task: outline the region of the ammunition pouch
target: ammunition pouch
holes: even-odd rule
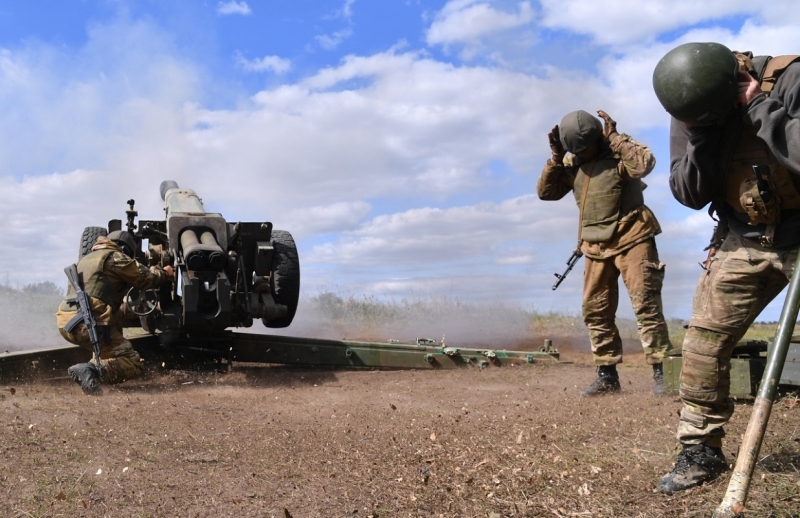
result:
[[[744,211],[748,216],[750,225],[756,225],[761,224],[772,225],[780,223],[780,205],[775,185],[769,177],[765,179],[768,185],[768,200],[765,200],[759,188],[758,182],[755,176],[743,179],[739,187],[739,201]]]

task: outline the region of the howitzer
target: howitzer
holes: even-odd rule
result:
[[[176,278],[155,290],[143,292],[132,288],[125,297],[126,306],[130,311],[124,327],[140,327],[149,333],[157,335],[162,346],[170,346],[179,338],[189,335],[208,337],[231,327],[251,327],[255,319],[260,319],[267,328],[282,328],[290,325],[297,309],[300,285],[299,259],[294,241],[289,231],[274,230],[271,222],[228,222],[221,214],[206,212],[201,200],[193,190],[180,188],[175,181],[163,181],[159,189],[165,206],[166,218],[161,220],[135,220],[138,215],[132,199],[128,201],[126,230],[133,236],[137,249],[133,252],[137,260],[147,265],[174,266]],[[81,238],[80,257],[89,252],[97,237],[122,228],[122,220],[110,220],[107,227],[86,227]]]
[[[124,328],[141,328],[148,333],[127,337],[145,361],[165,366],[211,361],[231,367],[234,362],[248,362],[361,367],[430,369],[528,364],[559,359],[558,351],[551,347],[538,351],[475,349],[448,346],[443,342],[419,339],[411,343],[387,343],[329,340],[231,331],[230,327],[250,327],[257,318],[268,328],[283,328],[292,324],[298,305],[300,282],[299,260],[294,240],[289,232],[273,229],[272,223],[227,222],[220,214],[206,212],[200,199],[194,191],[180,188],[174,181],[164,181],[159,188],[166,212],[165,220],[138,220],[133,200],[128,200],[127,223],[115,218],[105,227],[85,227],[80,241],[79,258],[90,252],[98,237],[124,228],[134,239],[134,256],[139,262],[153,266],[173,266],[175,277],[155,289],[141,291],[133,288],[124,297]],[[84,351],[78,346],[71,348],[47,349],[0,355],[0,380],[13,379],[25,372],[44,370],[55,373],[64,366],[83,361]]]
[[[581,252],[580,247],[576,247],[573,251],[570,257],[567,262],[567,267],[563,274],[554,273],[558,280],[552,285],[552,290],[556,290],[566,277],[572,269],[576,263],[583,255],[582,250]]]
[[[70,286],[75,293],[75,301],[78,311],[76,316],[65,326],[65,330],[71,333],[80,322],[83,322],[87,330],[92,347],[97,369],[101,380],[104,378],[104,370],[100,362],[101,354],[101,346],[96,324],[88,295],[83,289],[80,275],[75,264],[65,267],[65,272],[69,281]]]

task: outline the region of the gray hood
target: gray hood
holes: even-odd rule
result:
[[[592,145],[602,134],[603,126],[599,119],[584,110],[579,110],[566,114],[559,125],[560,140],[565,149],[571,153],[575,154],[583,151]]]

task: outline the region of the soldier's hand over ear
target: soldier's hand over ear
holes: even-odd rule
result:
[[[603,137],[608,140],[617,132],[616,127],[616,123],[607,113],[602,110],[598,110],[597,112],[600,117],[604,120]]]
[[[561,143],[560,139],[559,128],[557,124],[551,131],[548,135],[549,143],[551,151],[552,156],[551,160],[555,163],[559,165],[563,164],[563,159],[565,155],[565,151]]]
[[[762,93],[759,81],[748,73],[740,71],[739,73],[738,92],[738,96],[735,104],[738,106],[745,106],[757,96]]]

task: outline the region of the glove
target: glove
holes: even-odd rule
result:
[[[616,123],[607,113],[602,110],[598,110],[597,113],[604,121],[603,136],[606,140],[610,140],[613,135],[617,132],[616,127]]]
[[[565,151],[561,143],[560,139],[559,128],[557,124],[551,131],[548,135],[549,143],[552,155],[552,160],[555,164],[562,165],[565,154]]]

